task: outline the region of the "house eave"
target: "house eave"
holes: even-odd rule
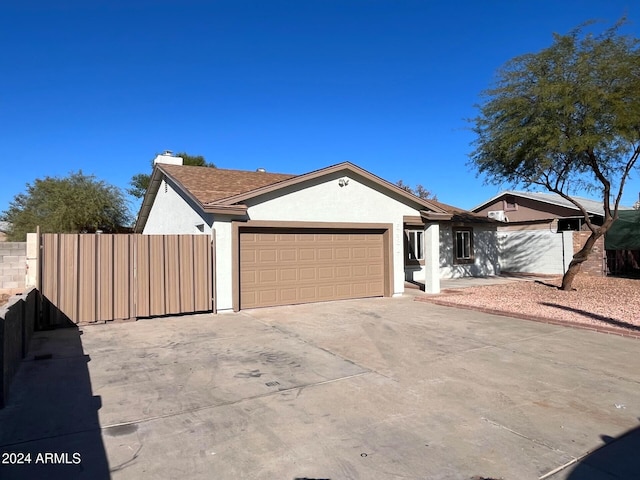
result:
[[[156,196],[164,175],[156,165],[152,173],[149,184],[144,196],[140,209],[136,218],[136,222],[134,226],[134,233],[142,233],[147,221]]]
[[[426,221],[431,222],[450,221],[454,214],[446,213],[434,212],[421,210],[420,213],[421,218]]]
[[[243,216],[247,214],[247,205],[226,205],[214,204],[212,205],[205,205],[203,208],[206,213],[217,214],[230,215],[234,215]]]

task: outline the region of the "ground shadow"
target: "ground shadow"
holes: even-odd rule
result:
[[[577,313],[582,315],[608,324],[614,326],[627,329],[636,331],[640,331],[640,326],[629,323],[593,313],[583,310],[558,304],[546,302],[541,302],[541,305],[548,306],[572,312]]]
[[[561,287],[560,286],[550,283],[539,280],[535,280],[534,283],[549,287],[557,290]]]
[[[416,288],[423,292],[425,291],[425,284],[426,283],[413,280],[405,280],[405,282],[410,284],[414,286]]]
[[[566,478],[570,480],[621,479],[635,479],[640,478],[640,457],[638,453],[640,449],[640,427],[637,427],[618,437],[600,436],[605,444],[582,459],[577,464]]]
[[[102,438],[98,414],[101,404],[99,396],[93,396],[88,366],[90,357],[84,353],[81,340],[82,331],[66,318],[66,328],[61,327],[34,332],[31,342],[29,352],[21,364],[13,381],[11,391],[5,408],[0,411],[0,454],[5,461],[0,467],[2,479],[20,479],[33,478],[62,479],[84,478],[101,480],[110,478],[108,462]]]

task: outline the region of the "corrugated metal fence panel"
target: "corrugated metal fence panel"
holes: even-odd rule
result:
[[[195,301],[194,256],[194,237],[182,235],[178,237],[178,246],[181,260],[178,266],[179,270],[180,286],[178,290],[181,308],[185,310],[195,311]]]
[[[76,297],[74,300],[77,309],[72,318],[76,318],[89,322],[96,321],[96,302],[100,289],[98,274],[103,268],[98,262],[96,246],[96,235],[85,235],[76,235],[77,255],[78,260],[76,276],[78,284]]]
[[[64,235],[60,237],[59,246],[59,265],[64,266],[59,271],[58,303],[57,306],[61,313],[73,321],[78,318],[77,304],[78,292],[78,235]]]
[[[135,317],[135,311],[133,285],[134,274],[133,261],[133,241],[134,237],[130,235],[114,235],[112,244],[113,248],[113,262],[114,268],[112,276],[113,288],[113,294],[110,308],[112,309],[112,318],[117,319],[123,319]],[[107,304],[107,299],[103,297],[103,303]]]
[[[166,313],[165,302],[165,279],[164,256],[164,236],[154,235],[148,237],[149,278],[148,279],[148,284],[150,300],[150,310],[149,314],[152,316],[163,315]],[[144,281],[144,278],[138,276],[138,281]]]
[[[210,237],[202,235],[140,235],[44,234],[42,238],[42,291],[48,302],[48,324],[63,324],[67,318],[76,323],[205,311],[212,311],[212,271],[211,264],[212,258]]]
[[[165,314],[174,314],[180,312],[180,265],[181,261],[190,261],[187,259],[181,259],[178,247],[179,243],[179,237],[174,235],[169,235],[164,237],[164,245],[165,251],[163,257],[165,268]]]
[[[210,243],[210,239],[202,236],[193,236],[193,250],[194,258],[199,260],[191,262],[193,266],[194,284],[194,311],[207,311],[212,309],[212,280],[213,276],[212,271],[212,249]]]
[[[133,289],[133,296],[135,304],[135,311],[139,317],[147,317],[151,315],[150,302],[149,277],[150,277],[149,254],[149,236],[137,238],[133,245],[134,257],[132,260],[134,267],[133,269],[136,280]]]
[[[95,235],[97,256],[96,261],[96,276],[97,281],[96,296],[96,319],[99,320],[111,319],[115,318],[113,308],[115,302],[117,297],[116,286],[114,279],[114,272],[119,267],[114,257],[115,250],[114,239],[114,235]]]
[[[42,235],[42,248],[46,255],[42,255],[41,261],[42,263],[42,271],[40,275],[41,283],[41,292],[43,296],[43,323],[46,325],[54,325],[59,324],[57,310],[54,306],[58,303],[59,291],[58,270],[59,258],[59,237],[56,235]]]

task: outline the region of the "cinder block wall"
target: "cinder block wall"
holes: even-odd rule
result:
[[[601,236],[596,242],[588,259],[582,264],[580,272],[590,275],[599,276],[606,276],[606,252],[604,246],[604,236]],[[577,231],[573,233],[573,247],[574,255],[583,247],[591,233],[590,231]]]
[[[0,291],[8,292],[12,293],[25,288],[26,265],[27,261],[26,252],[26,242],[0,242]]]
[[[0,307],[0,409],[6,404],[11,383],[18,370],[22,360],[27,354],[38,316],[38,292],[34,287],[25,292],[11,297],[6,305]]]

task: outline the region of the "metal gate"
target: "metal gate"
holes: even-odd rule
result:
[[[40,290],[43,296],[43,326],[53,326],[68,323],[80,323],[197,312],[213,311],[212,253],[211,238],[206,235],[79,234],[42,234],[41,239],[40,276]]]

